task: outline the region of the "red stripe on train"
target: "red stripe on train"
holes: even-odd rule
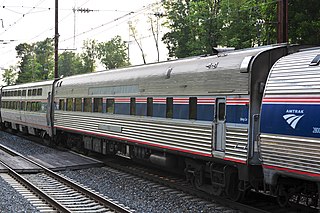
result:
[[[308,172],[297,170],[286,168],[279,167],[267,165],[262,165],[264,168],[277,170],[281,171],[290,172],[288,173],[293,173],[297,174],[304,175],[312,177],[320,177],[320,174],[319,174]]]

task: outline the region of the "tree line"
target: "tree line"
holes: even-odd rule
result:
[[[204,54],[213,54],[216,46],[233,47],[237,49],[277,43],[277,6],[278,0],[162,0],[164,13],[156,21],[157,23],[161,17],[162,25],[168,28],[169,32],[165,33],[162,40],[167,47],[170,58],[180,58]],[[82,53],[76,53],[68,51],[59,54],[59,75],[67,76],[95,71],[97,61],[104,65],[106,70],[130,65],[127,54],[126,42],[122,41],[120,36],[116,36],[109,41],[101,42],[94,40],[88,40],[83,43]],[[54,56],[53,40],[48,38],[43,41],[36,42],[31,44],[23,43],[16,47],[18,62],[16,67],[12,66],[4,72],[3,77],[6,84],[12,84],[17,74],[17,83],[31,82],[53,78]],[[320,45],[320,0],[305,1],[301,0],[289,0],[289,43]],[[139,45],[136,29],[131,23],[130,28],[132,36],[137,44]],[[149,17],[153,34],[157,48],[158,41],[154,29],[155,20]],[[139,46],[144,62],[145,63],[143,48]]]
[[[98,42],[95,40],[87,40],[83,42],[82,53],[75,53],[71,51],[65,51],[59,54],[58,71],[59,76],[68,76],[92,72],[96,72],[96,61],[98,60],[107,70],[127,66],[129,65],[127,54],[127,48],[125,42],[121,40],[121,36],[117,36],[106,42]],[[53,39],[48,38],[43,41],[39,41],[31,44],[26,43],[22,43],[16,46],[17,57],[19,60],[17,66],[10,66],[3,74],[3,81],[8,85],[15,83],[18,84],[22,83],[53,79],[54,77],[54,46]]]

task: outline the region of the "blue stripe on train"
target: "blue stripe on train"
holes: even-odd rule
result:
[[[308,137],[313,137],[320,138],[320,114],[318,113],[320,105],[294,104],[263,104],[262,106],[260,127],[261,133],[265,133],[276,134],[297,136]]]
[[[145,103],[136,103],[136,115],[141,116],[146,116],[147,114],[147,104]]]
[[[214,119],[214,106],[213,104],[211,105],[198,104],[197,107],[197,120],[209,121],[213,121]]]
[[[174,104],[173,107],[173,118],[176,119],[189,119],[189,105],[187,104]]]
[[[161,117],[165,118],[166,116],[166,104],[153,104],[153,116],[156,117]]]
[[[129,115],[130,113],[130,104],[128,103],[115,103],[115,114],[120,114]]]
[[[229,123],[246,124],[248,124],[248,120],[249,108],[247,105],[227,105],[226,112],[226,122]]]

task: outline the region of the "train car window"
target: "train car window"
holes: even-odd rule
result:
[[[28,96],[31,96],[32,94],[32,90],[28,90]]]
[[[221,121],[225,120],[225,107],[226,109],[225,103],[219,103],[219,108],[218,112],[219,110],[218,120]]]
[[[115,107],[114,100],[115,99],[107,99],[106,106],[107,104],[106,108],[106,112],[108,113],[112,113],[113,115],[114,111],[114,107],[115,109],[114,105]]]
[[[26,105],[26,111],[31,111],[31,102],[27,102]]]
[[[32,102],[31,105],[31,111],[36,111],[36,102]]]
[[[102,107],[103,109],[102,104],[102,98],[94,98],[94,112],[102,112]]]
[[[153,98],[152,97],[148,97],[147,100],[147,116],[153,116]]]
[[[190,97],[189,100],[189,119],[197,119],[197,97]]]
[[[82,98],[75,98],[75,111],[82,111]]]
[[[168,97],[167,99],[166,97],[166,118],[173,118],[173,99],[172,97]]]
[[[21,96],[22,91],[20,89],[18,92],[18,96]]]
[[[20,106],[20,110],[24,111],[25,109],[25,101],[22,101]]]
[[[84,98],[84,112],[92,112],[92,99],[90,98]]]
[[[36,96],[37,92],[37,89],[33,89],[32,92],[32,96]]]
[[[42,103],[41,102],[37,102],[37,111],[42,112]]]
[[[42,96],[42,88],[38,88],[40,89],[37,89],[37,96]]]
[[[136,115],[136,99],[134,98],[130,98],[130,115]]]
[[[66,103],[66,111],[73,111],[73,98],[67,98]]]
[[[26,90],[23,90],[22,92],[22,96],[26,96]]]
[[[63,110],[64,112],[65,108],[65,104],[64,99],[59,99],[59,110]]]
[[[18,91],[16,91],[18,90],[14,91],[14,96],[18,96]]]

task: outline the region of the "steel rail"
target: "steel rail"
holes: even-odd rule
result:
[[[112,209],[114,211],[118,213],[129,213],[133,212],[103,197],[96,193],[86,189],[67,179],[53,171],[34,161],[29,159],[26,157],[0,144],[0,149],[13,153],[18,156],[43,169],[44,173],[57,180],[64,184],[81,193],[87,196],[87,197],[96,201],[100,204],[106,208]],[[37,188],[37,190],[41,191],[41,190]],[[64,212],[69,212],[67,211],[61,211]]]

